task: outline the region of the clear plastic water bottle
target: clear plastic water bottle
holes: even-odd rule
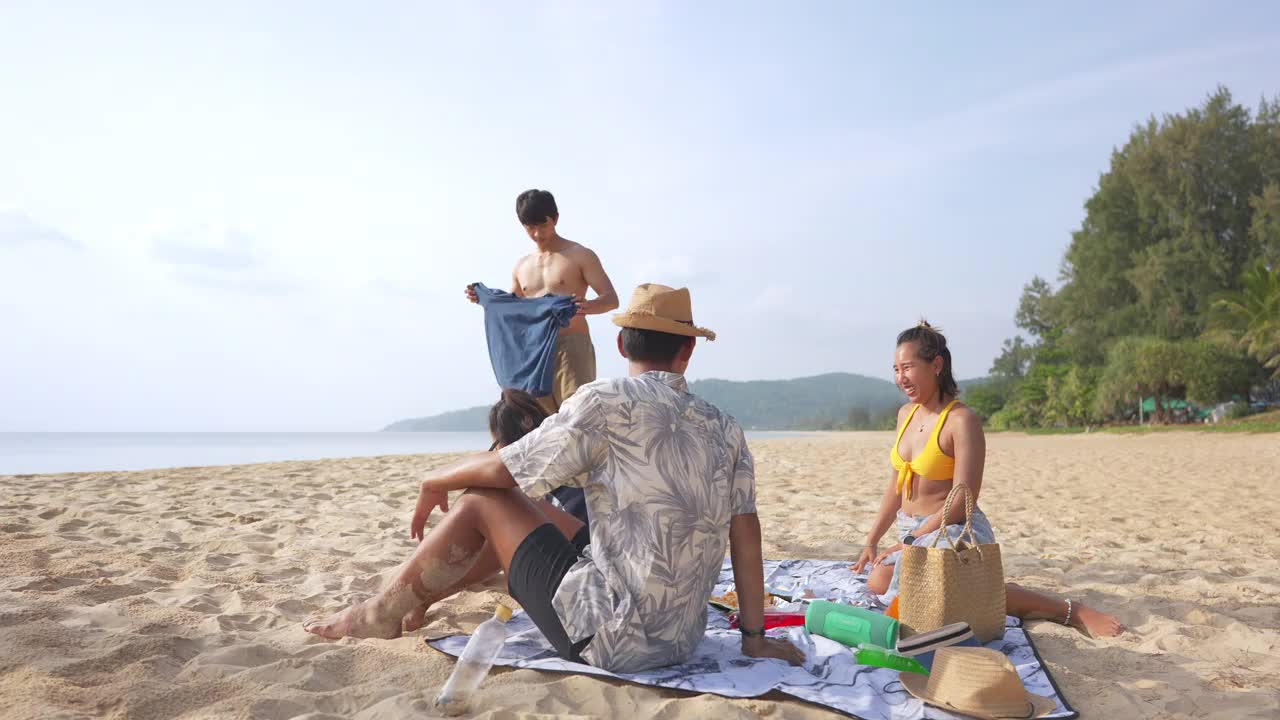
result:
[[[435,701],[435,707],[445,715],[460,715],[468,710],[472,697],[489,672],[505,641],[507,632],[505,624],[512,616],[511,610],[500,603],[495,610],[494,616],[480,625],[468,641],[451,675]]]
[[[807,629],[803,626],[789,626],[787,630],[790,641],[804,653],[803,668],[813,675],[818,668],[818,657],[815,643]]]

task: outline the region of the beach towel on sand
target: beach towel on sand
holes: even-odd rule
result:
[[[745,658],[740,652],[740,635],[728,627],[727,615],[713,609],[709,614],[705,637],[686,664],[636,673],[615,674],[591,666],[561,660],[526,615],[519,612],[508,624],[509,637],[496,664],[521,668],[609,677],[646,685],[739,698],[759,696],[776,689],[793,696],[865,720],[949,719],[962,717],[925,705],[903,689],[895,671],[855,664],[849,649],[825,638],[812,636],[816,646],[810,670],[791,666],[781,661]],[[836,597],[847,603],[867,607],[876,607],[876,597],[865,588],[865,578],[852,575],[846,561],[787,560],[765,562],[766,585],[771,588],[808,588],[821,597]],[[1068,719],[1078,717],[1052,679],[1018,620],[1008,617],[1005,637],[986,646],[1007,654],[1030,692],[1054,698],[1058,708],[1047,717]],[[433,648],[457,657],[464,648],[468,637],[459,635],[427,641]],[[732,588],[732,569],[726,559],[715,592],[718,596]],[[785,635],[786,627],[769,632],[773,635]]]

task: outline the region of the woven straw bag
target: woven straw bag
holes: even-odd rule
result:
[[[966,485],[957,482],[945,501],[942,518],[949,517],[952,502],[957,492],[963,491],[966,511],[966,520],[957,545],[951,541],[943,526],[928,546],[907,546],[902,550],[899,584],[899,617],[905,635],[924,632],[957,622],[967,622],[983,644],[1002,637],[1005,629],[1006,592],[999,544],[978,544],[972,530],[973,501]],[[949,547],[937,547],[939,537],[946,537]]]

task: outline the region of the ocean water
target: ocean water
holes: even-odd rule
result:
[[[0,433],[0,474],[16,474],[156,469],[160,468],[240,464],[332,458],[487,450],[491,441],[486,432],[389,433],[365,432],[361,433]]]
[[[0,433],[0,475],[136,470],[369,456],[476,451],[488,450],[491,440],[486,432],[365,432],[361,433]],[[754,439],[802,435],[803,433],[748,432],[748,437]]]

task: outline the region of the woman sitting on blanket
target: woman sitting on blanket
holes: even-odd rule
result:
[[[890,454],[894,468],[866,545],[851,569],[857,572],[869,571],[868,588],[881,595],[897,595],[900,571],[898,563],[903,545],[930,545],[944,523],[940,513],[955,480],[964,483],[972,491],[975,508],[972,518],[972,529],[979,544],[996,542],[988,519],[976,506],[982,484],[985,455],[985,440],[980,418],[957,399],[959,390],[952,373],[952,360],[943,335],[924,321],[898,335],[894,366],[896,383],[911,401],[898,411],[897,440]],[[1124,629],[1114,617],[1075,601],[1057,599],[1011,584],[1007,584],[1007,614],[1024,619],[1048,619],[1067,624],[1093,636],[1117,636]],[[958,539],[965,521],[965,503],[954,503],[945,525],[949,538]],[[897,520],[900,542],[881,552],[877,543]]]
[[[493,550],[486,546],[466,574],[443,590],[431,592],[414,585],[420,570],[407,562],[397,573],[406,588],[396,597],[388,600],[413,605],[401,622],[389,626],[379,619],[387,614],[380,608],[358,606],[365,618],[346,611],[325,622],[308,624],[307,631],[329,638],[351,637],[394,637],[420,628],[431,605],[471,586],[489,579],[502,570]],[[528,393],[518,390],[504,390],[498,402],[491,408],[488,419],[493,451],[514,443],[540,425],[547,415],[541,405]],[[562,487],[552,492],[549,498],[555,498],[555,504],[546,499],[536,501],[544,515],[579,546],[586,546],[589,537],[583,492],[580,488]]]

